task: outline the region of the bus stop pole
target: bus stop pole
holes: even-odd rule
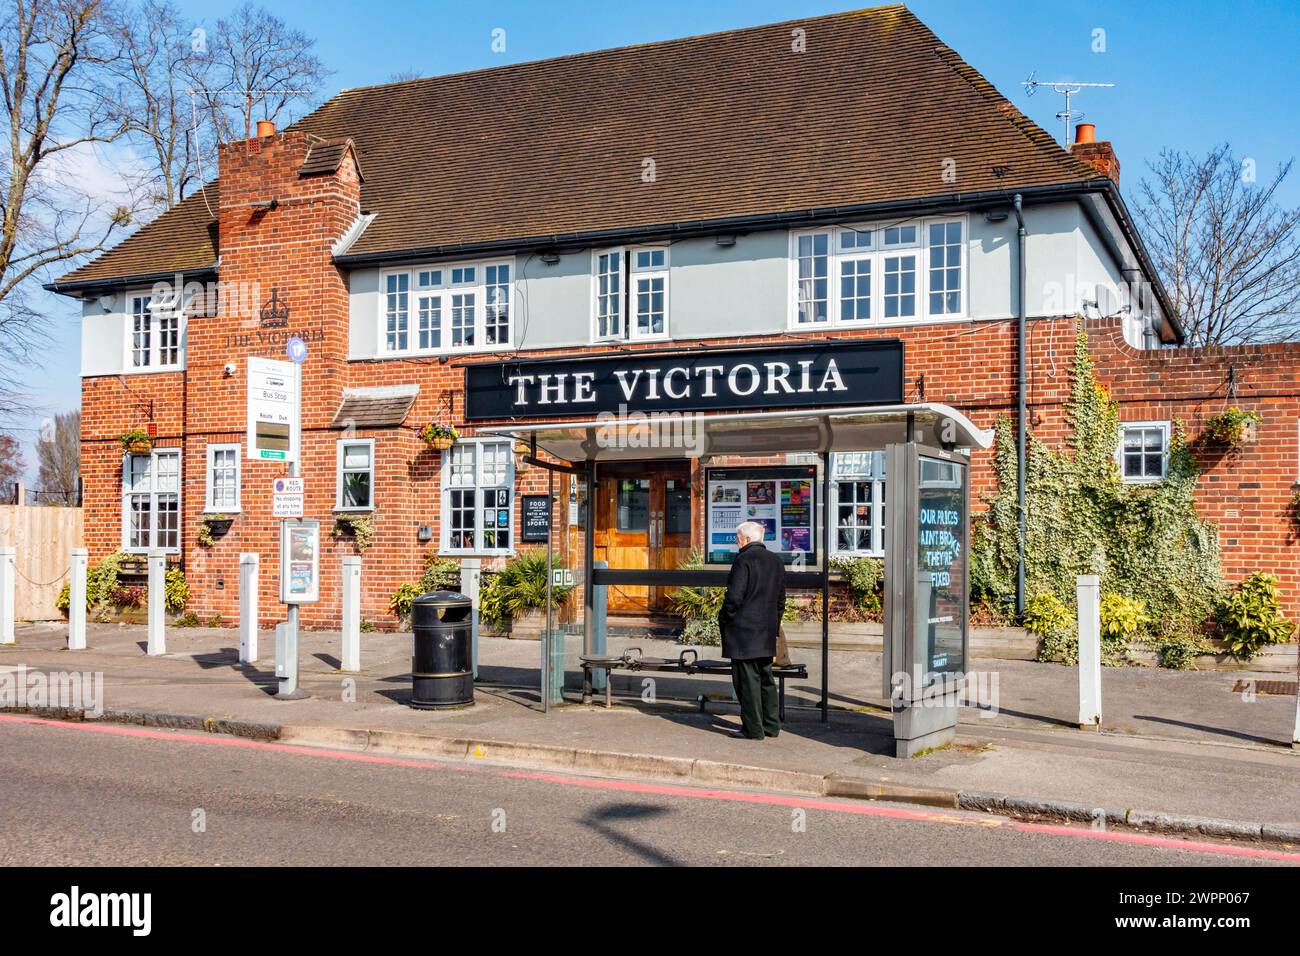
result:
[[[544,713],[549,713],[551,699],[552,629],[553,544],[554,494],[554,471],[548,469],[547,502],[548,531],[547,542],[546,577],[545,599],[546,603],[545,622],[545,629],[542,640],[542,682],[541,693]],[[535,437],[533,441],[532,455],[536,456]]]
[[[595,612],[594,585],[592,580],[594,560],[594,532],[596,508],[596,463],[594,458],[589,458],[586,463],[586,513],[584,525],[584,569],[583,576],[584,598],[584,632],[583,653],[589,655],[593,653],[595,630],[594,616]]]

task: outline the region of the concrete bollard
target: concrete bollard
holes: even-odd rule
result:
[[[16,561],[16,547],[0,547],[0,644],[15,644]]]
[[[86,650],[86,639],[87,615],[86,598],[88,567],[88,550],[83,548],[73,548],[71,552],[68,621],[68,650]]]
[[[471,619],[471,667],[473,679],[478,679],[478,655],[480,624],[479,604],[482,560],[478,558],[461,558],[460,569],[461,576],[460,589],[472,602]]]
[[[147,654],[151,656],[166,654],[165,629],[165,586],[166,558],[164,552],[156,550],[148,553],[147,564],[148,573],[147,622],[148,633],[147,642]]]
[[[1077,577],[1079,701],[1078,722],[1080,730],[1099,730],[1102,718],[1101,679],[1100,578],[1094,574]]]
[[[245,664],[252,664],[258,660],[259,576],[259,555],[255,553],[240,553],[240,637],[239,662]]]
[[[355,672],[360,670],[360,613],[361,591],[361,557],[356,555],[342,556],[342,621],[341,644],[341,670]]]

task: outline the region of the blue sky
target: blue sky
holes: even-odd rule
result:
[[[1115,89],[1085,92],[1074,104],[1115,145],[1130,198],[1148,160],[1166,147],[1202,152],[1218,142],[1230,141],[1239,155],[1255,158],[1261,181],[1300,149],[1294,112],[1300,8],[1295,0],[1166,2],[974,0],[914,0],[906,6],[1034,120],[1059,139],[1061,98],[1049,91],[1027,98],[1020,84],[1032,70],[1041,78],[1116,83]],[[325,91],[386,82],[395,73],[412,70],[424,75],[463,71],[578,52],[743,27],[851,9],[863,4],[756,0],[699,3],[666,0],[647,5],[575,2],[420,3],[403,0],[359,3],[336,0],[262,0],[275,14],[317,39],[320,58],[334,72]],[[27,442],[29,471],[36,473],[30,442],[43,416],[79,405],[79,308],[70,300],[41,293],[51,325],[46,364],[25,383],[42,408],[19,434]],[[180,7],[194,19],[211,23],[237,6],[235,0],[180,0]],[[1282,199],[1290,205],[1300,203],[1299,169],[1290,178]],[[505,29],[506,51],[492,51],[492,31]],[[1105,52],[1093,52],[1097,30],[1104,30]]]

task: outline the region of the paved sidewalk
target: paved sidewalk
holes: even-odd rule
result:
[[[623,755],[622,770],[637,767],[630,755],[696,764],[694,780],[714,766],[761,768],[779,790],[783,774],[832,776],[846,788],[877,785],[989,792],[1007,796],[1287,825],[1300,821],[1300,756],[1289,748],[1295,698],[1234,693],[1232,687],[1249,673],[1178,673],[1140,668],[1104,670],[1104,733],[1079,732],[1072,724],[1077,704],[1077,671],[1058,665],[976,659],[974,666],[997,691],[997,713],[964,708],[956,745],[913,760],[895,760],[881,694],[878,653],[830,652],[831,723],[819,721],[820,652],[795,649],[791,654],[808,665],[810,680],[789,682],[788,723],[780,738],[759,743],[725,736],[738,723],[729,680],[649,674],[616,674],[614,709],[577,704],[579,638],[567,642],[569,701],[543,716],[536,687],[540,649],[536,642],[484,639],[476,707],[440,712],[414,711],[404,704],[409,691],[410,635],[363,634],[361,674],[339,673],[339,635],[325,632],[303,634],[301,681],[309,700],[278,702],[270,652],[253,668],[237,664],[237,632],[226,629],[170,629],[165,657],[146,658],[144,627],[90,624],[86,652],[65,651],[65,628],[47,625],[19,626],[17,646],[0,648],[0,667],[103,672],[106,708],[263,723],[315,730],[322,741],[332,728],[427,735],[458,741],[499,742]],[[636,643],[649,655],[674,657],[679,649],[667,641],[611,640],[612,650]],[[642,700],[645,678],[654,678],[654,704]],[[265,632],[260,647],[273,653],[273,634]],[[693,703],[701,694],[709,700],[705,714]],[[512,752],[525,763],[527,753],[517,745]]]

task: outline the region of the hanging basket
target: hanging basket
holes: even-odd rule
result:
[[[459,432],[454,426],[431,422],[422,428],[420,434],[422,439],[434,450],[442,451],[452,447],[459,438]]]
[[[136,439],[131,441],[127,445],[127,449],[130,453],[139,454],[145,454],[151,452],[152,448],[152,444],[150,440],[146,439]]]

